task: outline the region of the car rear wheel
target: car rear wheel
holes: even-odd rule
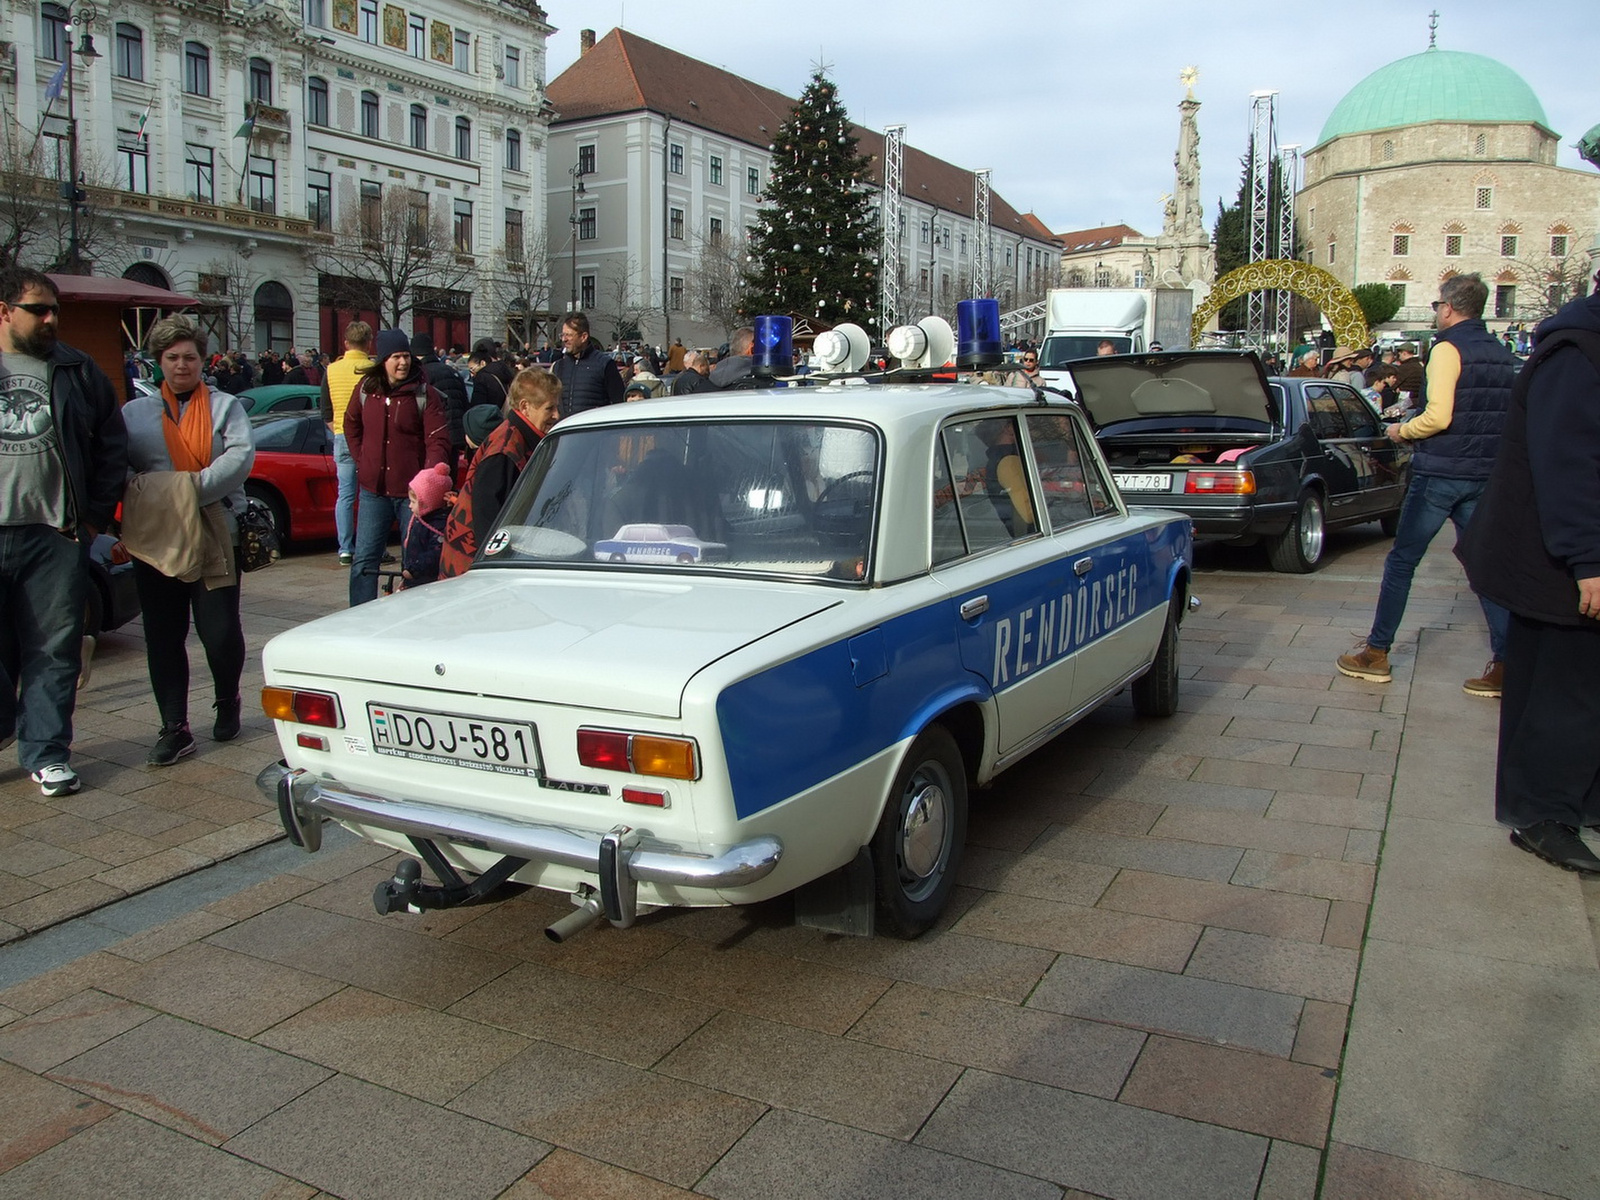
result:
[[[1179,627],[1174,606],[1169,605],[1164,630],[1149,671],[1132,684],[1132,700],[1135,711],[1143,716],[1168,717],[1176,713],[1179,690]],[[1179,603],[1175,597],[1173,604]]]
[[[281,495],[272,488],[250,481],[245,486],[247,496],[260,502],[265,506],[271,521],[280,546],[287,546],[290,540],[290,529],[287,507]]]
[[[934,725],[923,731],[913,743],[889,791],[883,814],[871,845],[875,871],[879,910],[888,931],[902,938],[915,938],[931,927],[947,903],[963,853],[967,823],[967,792],[965,767],[956,741],[943,726]]]
[[[1324,504],[1319,494],[1309,490],[1301,494],[1294,518],[1289,527],[1274,540],[1268,543],[1268,558],[1274,570],[1287,573],[1308,573],[1314,570],[1323,556],[1326,531]]]

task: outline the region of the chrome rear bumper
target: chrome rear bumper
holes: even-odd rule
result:
[[[774,871],[783,853],[779,839],[760,835],[712,857],[646,838],[627,825],[604,832],[569,829],[353,789],[278,762],[259,772],[256,785],[277,803],[281,821],[291,841],[312,853],[320,848],[322,821],[336,819],[429,841],[439,841],[528,860],[576,868],[597,875],[604,916],[621,928],[634,922],[638,882],[705,889],[737,887],[758,881]]]

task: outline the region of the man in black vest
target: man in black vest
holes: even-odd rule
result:
[[[1600,858],[1579,838],[1578,827],[1600,825],[1600,571],[1600,293],[1570,302],[1537,329],[1535,348],[1514,389],[1499,458],[1459,553],[1474,588],[1512,611],[1507,640],[1496,787],[1496,820],[1511,827],[1513,843],[1563,868],[1600,875]]]
[[[1452,276],[1440,286],[1440,299],[1433,304],[1438,335],[1429,354],[1424,391],[1427,406],[1418,417],[1386,427],[1387,436],[1398,443],[1415,445],[1411,480],[1399,518],[1399,527],[1385,563],[1373,625],[1364,645],[1337,659],[1336,668],[1347,676],[1385,684],[1392,679],[1388,655],[1405,609],[1416,566],[1447,519],[1455,525],[1459,537],[1467,527],[1494,464],[1517,365],[1500,341],[1487,331],[1482,315],[1489,291],[1478,274]],[[1466,693],[1491,698],[1501,696],[1504,644],[1509,615],[1502,606],[1480,595],[1489,633],[1492,657],[1482,676],[1464,681]]]
[[[623,400],[624,383],[616,363],[591,337],[586,313],[574,312],[563,320],[560,337],[565,351],[550,368],[562,385],[560,404],[563,417],[595,407],[618,403]]]

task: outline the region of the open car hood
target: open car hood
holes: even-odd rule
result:
[[[1210,416],[1273,423],[1274,411],[1266,375],[1255,353],[1246,351],[1182,351],[1161,353],[1112,356],[1079,360],[1069,368],[1082,403],[1097,427],[1104,428],[1129,420]]]
[[[388,683],[443,692],[509,697],[599,710],[677,717],[685,685],[703,667],[766,635],[840,603],[840,594],[827,588],[718,579],[704,583],[683,579],[641,580],[616,572],[576,574],[531,569],[474,571],[319,619],[272,639],[262,656],[269,676]]]

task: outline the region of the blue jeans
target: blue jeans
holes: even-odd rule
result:
[[[1403,502],[1393,546],[1386,559],[1373,626],[1366,643],[1371,649],[1389,651],[1405,610],[1415,569],[1447,519],[1454,524],[1458,537],[1465,530],[1487,481],[1456,479],[1414,474]],[[1479,600],[1488,626],[1493,659],[1503,659],[1509,612],[1497,604],[1480,596]]]
[[[346,437],[340,433],[334,435],[334,456],[338,487],[335,511],[338,551],[340,555],[354,554],[356,522],[357,466],[349,451]]]
[[[409,504],[406,498],[393,498],[374,494],[363,488],[360,492],[353,562],[351,568],[349,588],[349,603],[351,607],[377,599],[378,571],[387,546],[390,529],[397,519],[403,531],[409,523]]]
[[[69,761],[87,586],[87,545],[44,525],[0,527],[0,735],[17,734],[19,764],[28,772]]]

